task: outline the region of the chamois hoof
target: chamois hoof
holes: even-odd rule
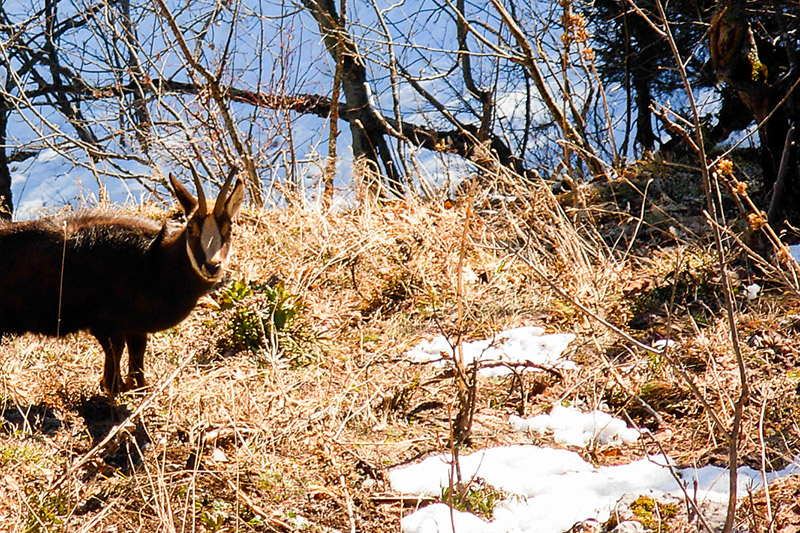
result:
[[[120,385],[122,382],[121,378],[118,377],[111,386],[106,382],[105,378],[101,378],[100,384],[102,389],[106,392],[109,401],[113,401],[116,395],[123,391]]]
[[[146,381],[143,376],[136,377],[129,375],[126,379],[123,386],[123,391],[126,392],[132,391],[135,392],[144,392],[148,385]]]

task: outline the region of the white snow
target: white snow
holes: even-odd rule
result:
[[[403,532],[450,532],[454,530],[458,533],[481,533],[494,531],[495,530],[484,521],[473,514],[452,509],[443,503],[437,503],[428,506],[412,514],[405,517],[401,520],[401,527]]]
[[[668,339],[658,339],[652,343],[653,348],[657,350],[663,350],[674,347],[676,344],[674,340]]]
[[[578,521],[594,518],[602,522],[608,520],[615,505],[625,494],[637,494],[655,497],[666,495],[682,498],[685,494],[669,469],[670,460],[662,456],[653,456],[623,465],[594,467],[572,451],[521,445],[485,449],[459,458],[463,481],[479,477],[492,486],[512,494],[495,508],[493,520],[488,523],[467,513],[453,511],[456,533],[475,532],[544,533],[565,531]],[[392,490],[406,494],[440,496],[443,488],[448,486],[452,469],[449,454],[428,458],[417,464],[392,470],[389,475]],[[684,487],[700,501],[725,502],[728,494],[728,471],[719,467],[708,466],[697,469],[685,468],[676,470]],[[435,504],[423,508],[403,518],[400,526],[404,533],[433,533],[454,531],[447,505]],[[761,472],[742,466],[739,471],[737,495],[741,496],[763,484]],[[798,466],[793,464],[781,471],[767,474],[768,480],[798,472]]]
[[[559,405],[554,407],[549,414],[542,414],[526,419],[513,415],[509,418],[512,428],[521,431],[527,431],[536,432],[543,435],[549,431],[553,431],[553,436],[556,443],[570,446],[585,447],[594,442],[601,444],[617,445],[635,442],[639,438],[640,432],[634,428],[629,428],[624,421],[599,410],[584,413],[576,409]]]
[[[469,365],[476,360],[483,364],[478,373],[482,377],[491,377],[510,374],[513,366],[517,365],[524,371],[526,363],[554,369],[573,369],[577,367],[574,362],[561,356],[569,343],[575,339],[575,334],[545,334],[544,329],[539,327],[525,326],[501,332],[495,338],[465,342],[462,343],[464,364]],[[442,366],[453,360],[457,351],[455,345],[444,336],[439,336],[429,341],[424,341],[407,352],[407,356],[417,362],[430,362]]]
[[[462,483],[478,479],[508,495],[495,507],[493,519],[488,522],[469,513],[451,509],[444,503],[429,505],[403,518],[400,526],[404,533],[469,533],[476,532],[499,533],[562,533],[581,520],[594,519],[602,523],[608,520],[617,503],[626,495],[684,499],[686,492],[701,505],[705,502],[724,503],[728,500],[729,470],[715,466],[677,468],[668,456],[652,456],[622,465],[595,467],[573,451],[525,445],[513,445],[482,450],[458,457]],[[510,416],[510,425],[517,430],[552,434],[556,443],[583,448],[591,443],[621,446],[637,441],[641,430],[628,427],[624,421],[600,410],[582,412],[576,408],[557,405],[548,413],[525,419],[517,416]],[[450,454],[439,454],[415,464],[394,469],[388,473],[392,490],[406,495],[439,497],[456,477]],[[766,477],[767,482],[800,471],[800,461],[779,471],[765,474],[748,467],[738,468],[737,498],[759,488]],[[514,338],[518,330],[510,330],[509,334]]]
[[[752,283],[744,287],[744,293],[747,299],[747,300],[751,301],[757,299],[761,289],[760,285],[756,283]]]

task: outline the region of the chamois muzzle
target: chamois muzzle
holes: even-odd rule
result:
[[[222,271],[222,262],[208,262],[203,265],[203,269],[205,273],[207,278],[213,279],[217,279]]]

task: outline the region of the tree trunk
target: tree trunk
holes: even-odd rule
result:
[[[342,87],[347,105],[354,113],[356,119],[349,122],[351,133],[354,158],[363,162],[377,172],[382,168],[389,187],[395,193],[402,194],[402,182],[385,138],[385,128],[381,123],[376,111],[371,103],[364,62],[338,14],[333,0],[303,0],[303,4],[314,17],[324,38],[325,47],[335,60],[337,56],[337,47],[342,55]]]
[[[635,138],[642,150],[653,151],[656,137],[653,131],[652,122],[652,113],[650,107],[652,100],[649,78],[641,73],[637,74],[638,70],[634,70],[633,81],[637,111],[636,132]]]
[[[798,101],[790,90],[799,76],[789,63],[790,50],[781,51],[778,47],[791,47],[793,42],[758,40],[747,18],[744,2],[731,1],[720,5],[712,20],[709,36],[709,44],[712,63],[717,77],[734,89],[756,123],[760,124],[759,133],[763,179],[763,204],[768,207],[768,221],[777,228],[784,221],[794,226],[800,226],[800,155],[792,143],[792,131],[800,116]],[[793,72],[791,76],[780,77],[782,72]]]
[[[133,127],[143,151],[147,153],[150,147],[150,130],[152,122],[147,105],[146,92],[142,86],[147,80],[137,52],[140,48],[136,34],[135,27],[131,19],[130,0],[121,0],[120,5],[122,13],[122,32],[124,43],[128,53],[127,66],[130,77],[130,85],[134,91],[133,102],[133,116],[135,120]]]
[[[8,106],[2,93],[0,93],[0,220],[11,220],[13,207],[12,201],[11,182],[9,163],[6,150],[8,114],[9,113]]]
[[[655,149],[655,142],[657,138],[653,130],[652,115],[650,107],[653,101],[652,93],[653,83],[658,77],[660,68],[659,61],[659,47],[666,46],[666,42],[651,28],[647,22],[638,17],[634,17],[631,21],[630,28],[634,38],[634,59],[631,65],[631,76],[637,110],[637,118],[635,139],[643,150],[651,151]]]

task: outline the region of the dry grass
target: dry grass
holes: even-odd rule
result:
[[[384,483],[387,469],[447,448],[457,389],[450,374],[407,361],[402,354],[421,339],[440,334],[486,337],[511,326],[534,325],[579,335],[569,350],[581,369],[560,375],[529,373],[521,380],[479,381],[472,444],[481,447],[517,442],[545,443],[548,438],[511,432],[507,422],[509,413],[537,414],[562,401],[585,408],[603,406],[654,430],[636,449],[593,448],[579,452],[598,465],[621,462],[663,449],[683,464],[724,464],[726,442],[709,421],[712,412],[728,424],[738,385],[728,326],[720,310],[720,278],[695,210],[677,207],[698,203],[656,180],[643,204],[644,180],[576,191],[557,201],[541,183],[521,194],[516,185],[500,183],[513,198],[472,197],[477,216],[465,243],[462,238],[467,201],[451,208],[412,200],[326,213],[292,207],[245,214],[237,230],[237,248],[226,281],[179,327],[151,336],[145,369],[153,388],[147,396],[128,396],[114,409],[98,399],[102,351],[90,337],[81,335],[58,340],[27,336],[5,339],[0,346],[0,393],[6,418],[0,420],[0,531],[291,531],[398,531],[400,517],[411,510]],[[780,467],[795,456],[799,444],[795,331],[799,314],[795,294],[773,281],[758,300],[737,299],[739,327],[755,397],[746,409],[741,450],[750,466]],[[289,292],[284,304],[298,313],[280,333],[249,318],[270,308],[277,285]],[[649,354],[591,317],[603,319],[645,344],[667,336],[676,342],[667,358]],[[106,432],[144,402],[141,416],[87,462],[79,464]],[[743,285],[758,276],[733,248],[729,267]],[[773,494],[772,513],[790,523],[781,494],[794,494],[787,488]],[[764,524],[763,504],[755,503],[740,518]],[[233,323],[250,335],[250,348],[231,338]],[[465,245],[465,269],[459,274],[459,255]],[[558,296],[545,276],[573,300]]]

